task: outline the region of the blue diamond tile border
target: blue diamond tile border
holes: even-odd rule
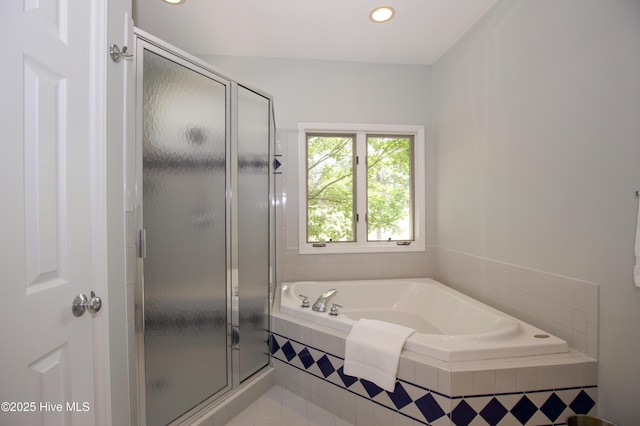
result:
[[[497,426],[505,423],[524,426],[531,426],[542,418],[548,418],[548,424],[564,424],[564,417],[573,414],[592,414],[596,404],[593,398],[589,395],[596,386],[556,389],[489,395],[469,395],[452,397],[413,383],[397,379],[394,391],[389,393],[372,382],[344,374],[343,367],[344,359],[323,350],[272,332],[269,339],[269,350],[272,357],[292,367],[305,372],[320,380],[323,380],[362,398],[369,400],[382,407],[428,426],[449,424],[457,426],[474,425]]]
[[[311,354],[308,349],[308,348],[305,347],[298,355],[305,369],[309,369],[315,362]]]
[[[367,380],[363,379],[359,379],[370,398],[372,399],[382,392],[384,390],[375,384]]]
[[[563,413],[567,406],[557,395],[558,394],[553,393],[542,405],[540,409],[547,417],[550,421],[554,422],[559,419],[560,415]]]
[[[438,403],[431,393],[427,393],[422,397],[418,399],[414,402],[424,417],[428,422],[432,422],[446,415],[447,413]]]
[[[389,397],[392,401],[397,409],[399,410],[403,408],[413,402],[411,398],[403,387],[401,383],[397,380],[394,391],[392,393],[388,392],[387,393]]]
[[[355,377],[344,374],[343,367],[341,367],[337,369],[337,373],[338,373],[344,385],[344,387],[348,389],[349,387],[358,381],[359,380]]]
[[[596,405],[592,398],[583,391],[580,391],[574,400],[568,406],[577,414],[588,414],[591,409]]]
[[[325,353],[317,362],[317,364],[325,378],[332,374],[336,369],[331,362],[327,355]]]
[[[272,355],[276,353],[280,348],[279,344],[278,344],[276,339],[273,334],[271,334],[269,339],[269,343],[270,353]]]
[[[450,414],[450,417],[453,423],[458,426],[466,426],[470,424],[474,419],[478,415],[476,411],[463,399],[453,410]]]
[[[496,397],[493,397],[489,403],[479,412],[480,416],[491,426],[496,426],[505,417],[508,412],[506,408],[502,404]]]
[[[527,423],[536,412],[538,408],[535,405],[525,394],[515,405],[511,410],[511,414],[519,420],[523,425]]]
[[[282,351],[286,358],[288,362],[292,360],[297,355],[290,341],[288,341],[283,345],[281,347]]]

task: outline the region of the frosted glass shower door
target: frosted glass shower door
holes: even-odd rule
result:
[[[268,346],[269,286],[270,210],[269,190],[270,180],[269,154],[270,140],[270,100],[254,91],[238,86],[237,93],[237,181],[238,239],[239,335],[239,369],[240,381],[244,380],[269,363]]]
[[[143,312],[146,425],[163,425],[177,418],[197,405],[230,386],[229,352],[227,338],[228,311],[226,198],[227,164],[227,132],[229,83],[193,70],[178,58],[174,62],[148,48],[143,52],[142,95],[143,224],[146,231],[146,256],[144,260]]]

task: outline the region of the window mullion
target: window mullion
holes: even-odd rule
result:
[[[358,245],[364,246],[367,242],[367,225],[366,216],[368,207],[367,204],[367,141],[365,132],[358,132],[356,135],[356,155],[358,158],[356,172],[356,208],[359,219],[356,225],[357,230],[356,239]]]

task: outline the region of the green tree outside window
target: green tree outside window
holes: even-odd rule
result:
[[[356,134],[307,134],[307,242],[348,242],[356,240],[357,215],[356,210],[356,157]],[[398,135],[367,135],[366,153],[362,166],[366,167],[366,200],[367,241],[379,241],[413,240],[413,165],[412,161],[413,149],[413,137]]]

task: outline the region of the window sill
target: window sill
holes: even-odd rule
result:
[[[398,245],[395,242],[369,243],[363,244],[334,242],[328,243],[323,247],[313,247],[312,244],[305,244],[299,248],[299,254],[347,254],[370,253],[395,253],[424,252],[425,246],[424,242],[418,241],[412,241],[410,245]]]

